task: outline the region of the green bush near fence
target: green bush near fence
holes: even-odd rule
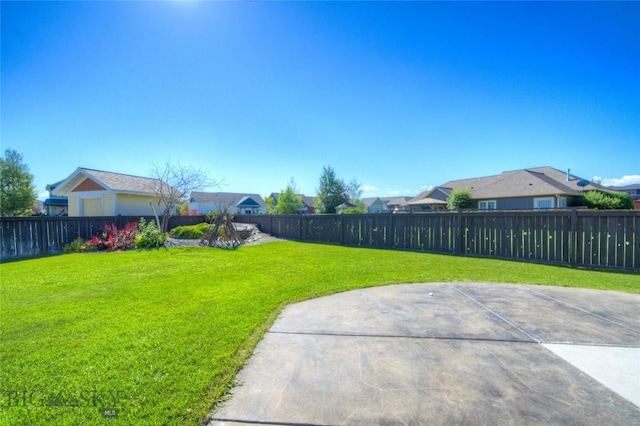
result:
[[[171,230],[170,233],[171,237],[179,239],[198,239],[202,238],[205,233],[209,228],[210,225],[207,223],[200,223],[200,224],[188,226],[179,226]]]
[[[155,222],[151,221],[147,223],[141,217],[138,227],[138,231],[135,236],[134,242],[135,248],[145,248],[162,247],[166,242],[169,236],[165,233],[162,233],[158,228]]]
[[[64,246],[63,250],[65,254],[76,253],[80,253],[85,252],[90,250],[91,248],[87,245],[85,240],[79,237],[70,243]]]
[[[606,193],[598,191],[587,191],[581,198],[581,204],[593,209],[633,209],[633,202],[631,198],[627,193],[619,192],[608,192]]]

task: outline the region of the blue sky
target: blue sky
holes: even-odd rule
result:
[[[415,195],[427,187],[455,179],[498,174],[503,171],[548,165],[590,179],[598,176],[608,182],[640,183],[640,3],[472,2],[214,2],[177,0],[160,2],[27,2],[1,2],[1,148],[19,150],[34,176],[37,192],[83,167],[150,177],[152,163],[172,162],[204,169],[224,185],[209,190],[266,194],[283,189],[292,176],[301,192],[314,195],[323,166],[330,165],[343,180],[357,179],[365,189],[363,196]]]

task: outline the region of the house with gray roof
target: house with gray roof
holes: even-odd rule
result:
[[[64,180],[50,186],[50,200],[66,197],[68,216],[73,217],[104,216],[153,216],[152,203],[157,204],[161,187],[169,188],[167,184],[157,179],[84,168],[78,168]],[[57,202],[53,200],[50,204]]]
[[[366,197],[361,200],[367,208],[367,213],[383,213],[387,212],[386,203],[379,197]]]
[[[415,197],[401,196],[397,196],[395,197],[381,197],[381,199],[385,205],[386,211],[394,213],[408,213],[409,209],[408,202]]]
[[[584,191],[594,190],[608,192],[607,188],[590,181],[571,174],[551,167],[546,166],[519,170],[506,171],[498,175],[449,181],[429,191],[425,191],[417,196],[408,203],[412,208],[412,212],[432,211],[446,205],[446,201],[451,191],[466,188],[470,189],[477,208],[481,210],[490,210],[494,209],[505,210],[564,208],[577,205]]]
[[[257,194],[240,193],[218,192],[192,192],[189,202],[189,211],[191,215],[202,215],[210,212],[224,209],[228,209],[232,212],[238,214],[267,214],[266,204],[263,198]]]

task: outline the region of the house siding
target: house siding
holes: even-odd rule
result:
[[[147,197],[135,195],[119,194],[117,196],[117,215],[128,216],[149,216],[153,214],[150,204],[152,197]]]
[[[115,194],[110,193],[103,195],[103,212],[104,216],[116,216],[114,202],[115,198]]]
[[[76,217],[80,216],[79,207],[79,197],[76,195],[71,195],[71,193],[68,197],[68,216],[72,217]]]
[[[370,207],[369,205],[368,212],[371,213],[381,213],[386,211],[385,204],[381,201],[375,201]]]
[[[521,197],[519,198],[505,198],[496,200],[497,204],[496,208],[500,210],[515,210],[534,209],[534,203],[533,198],[529,197]]]
[[[94,217],[103,216],[102,197],[97,198],[85,198],[81,199],[82,208],[81,209],[81,213],[83,217]]]
[[[201,203],[195,202],[190,202],[189,205],[189,210],[192,211],[196,211],[197,214],[206,214],[210,212],[212,210],[218,210],[218,208],[215,208],[214,205],[210,204]]]
[[[566,207],[574,206],[579,203],[579,197],[564,196],[548,195],[549,196],[525,197],[495,199],[497,204],[496,209],[501,210],[527,210],[535,208],[535,199],[542,198],[554,198],[554,203],[553,208],[565,208],[560,205],[560,198],[566,198]],[[476,200],[476,207],[478,206],[480,201],[487,201],[485,200]]]

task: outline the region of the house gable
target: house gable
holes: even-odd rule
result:
[[[72,188],[71,192],[95,191],[103,191],[107,189],[105,188],[93,180],[89,178],[86,178],[86,179],[73,189]]]
[[[239,207],[260,207],[260,204],[250,197],[248,196],[242,199],[238,202],[236,206]]]

